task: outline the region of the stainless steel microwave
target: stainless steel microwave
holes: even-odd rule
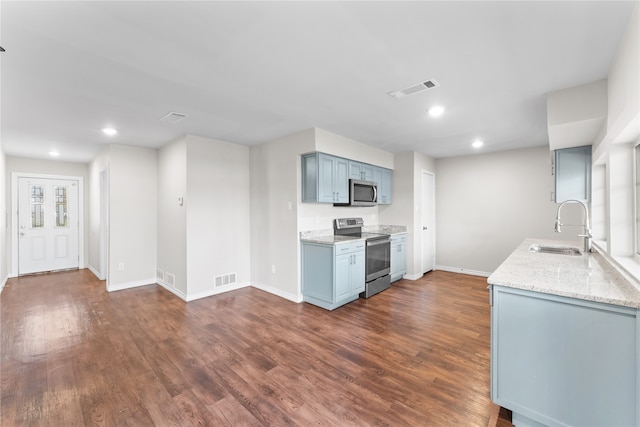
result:
[[[375,206],[377,203],[377,185],[375,182],[353,179],[349,179],[349,206]]]

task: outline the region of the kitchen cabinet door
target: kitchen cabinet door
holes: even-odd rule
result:
[[[335,203],[348,203],[349,201],[348,161],[348,160],[341,158],[334,158],[334,179]]]
[[[406,274],[406,233],[403,234],[391,236],[391,244],[390,251],[391,249],[390,278],[392,282],[402,279],[403,275]]]
[[[328,203],[348,203],[349,193],[348,180],[349,160],[321,153],[312,153],[302,156],[301,160],[302,170],[302,202]]]
[[[365,251],[361,250],[353,253],[353,262],[351,266],[350,273],[350,285],[352,294],[358,294],[365,291],[365,274],[366,264]]]
[[[374,177],[374,171],[375,167],[369,164],[353,161],[349,161],[349,178],[356,179],[360,180],[373,181]]]
[[[555,186],[554,199],[556,203],[560,203],[570,199],[579,200],[586,203],[590,202],[591,190],[592,146],[582,146],[556,150],[554,152],[554,180]]]
[[[377,185],[378,197],[378,204],[387,205],[391,204],[392,200],[392,171],[386,168],[376,167],[374,170],[374,181]]]
[[[335,285],[334,289],[336,301],[344,299],[351,294],[351,271],[353,255],[351,254],[337,256],[335,262]]]
[[[513,425],[584,426],[638,426],[640,421],[636,410],[639,401],[637,384],[639,352],[638,348],[638,310],[630,308],[492,285],[490,289],[492,305],[491,312],[491,379],[491,397],[494,403],[513,411]]]
[[[318,189],[319,196],[318,201],[322,203],[334,203],[336,200],[336,192],[335,187],[336,179],[335,175],[336,159],[332,157],[324,155],[319,155],[318,158],[319,166],[318,182],[319,184]]]

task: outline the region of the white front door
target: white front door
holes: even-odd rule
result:
[[[18,182],[18,275],[40,272],[79,268],[79,224],[78,181],[72,180],[19,177]]]
[[[421,221],[422,229],[421,233],[422,241],[422,273],[433,270],[435,266],[435,176],[427,171],[423,171],[422,178],[422,192]]]

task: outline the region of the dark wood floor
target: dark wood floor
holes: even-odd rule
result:
[[[475,426],[510,425],[489,400],[490,310],[485,278],[434,271],[418,281],[399,281],[390,289],[370,299],[359,300],[331,312],[306,304],[296,304],[251,287],[187,303],[156,285],[110,293],[88,270],[77,271],[10,279],[0,298],[1,322],[1,425],[41,426],[102,425],[106,426],[185,425],[215,426],[304,425]]]

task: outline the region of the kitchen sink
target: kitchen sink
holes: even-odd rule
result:
[[[581,251],[577,247],[563,246],[547,246],[535,244],[529,247],[529,251],[533,252],[542,253],[556,254],[565,255],[578,256],[582,255]]]

